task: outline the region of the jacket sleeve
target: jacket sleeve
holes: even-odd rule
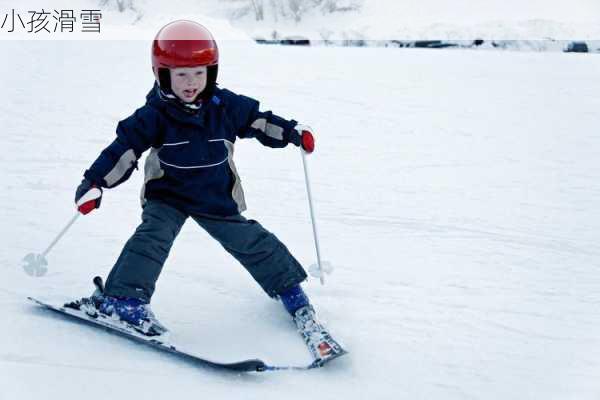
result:
[[[231,114],[236,131],[236,136],[240,138],[255,138],[263,145],[274,148],[281,148],[287,146],[289,143],[300,144],[300,136],[294,128],[298,123],[293,120],[288,120],[274,114],[270,111],[259,111],[259,101],[242,95],[233,95],[236,97],[230,97],[229,105],[232,106]]]
[[[136,111],[133,115],[119,122],[116,130],[117,138],[107,147],[101,153],[89,169],[85,171],[84,177],[104,188],[112,188],[127,180],[137,166],[137,161],[146,150],[156,142],[160,130],[159,125],[160,121],[157,111],[148,106],[144,106]]]

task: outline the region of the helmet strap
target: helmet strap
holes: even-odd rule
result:
[[[170,72],[168,68],[158,68],[158,71],[159,85],[164,92],[166,93],[170,93],[171,91],[171,85]]]

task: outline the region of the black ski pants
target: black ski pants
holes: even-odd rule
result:
[[[188,216],[192,218],[215,239],[234,257],[239,261],[269,296],[273,297],[304,280],[307,276],[303,268],[279,239],[260,225],[257,221],[247,219],[240,215],[226,217],[206,215],[189,215],[161,201],[151,200],[145,204],[142,214],[142,221],[131,238],[127,242],[107,279],[105,291],[106,295],[139,298],[149,303],[155,290],[155,286],[174,241]]]

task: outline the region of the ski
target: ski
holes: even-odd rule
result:
[[[308,365],[302,366],[280,366],[270,365],[259,359],[251,359],[228,363],[215,361],[205,358],[177,349],[174,345],[161,341],[159,336],[146,336],[124,326],[115,324],[111,317],[98,313],[97,315],[91,316],[84,312],[62,306],[58,306],[50,304],[32,297],[28,297],[29,300],[45,309],[69,318],[75,321],[84,323],[90,326],[99,327],[110,333],[123,337],[137,343],[171,355],[197,366],[209,367],[217,369],[243,373],[250,372],[308,370],[318,368],[323,366],[330,361],[347,353],[343,351],[326,360],[318,360]]]
[[[348,352],[342,349],[341,351],[330,357],[324,360],[317,360],[313,362],[307,366],[277,366],[265,365],[265,371],[293,371],[308,370],[322,367],[332,361],[344,355],[348,354]]]

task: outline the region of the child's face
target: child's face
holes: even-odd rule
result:
[[[173,93],[185,102],[193,102],[199,94],[205,89],[207,81],[207,67],[203,66],[199,66],[197,67],[192,67],[174,68],[170,69],[171,87]]]

